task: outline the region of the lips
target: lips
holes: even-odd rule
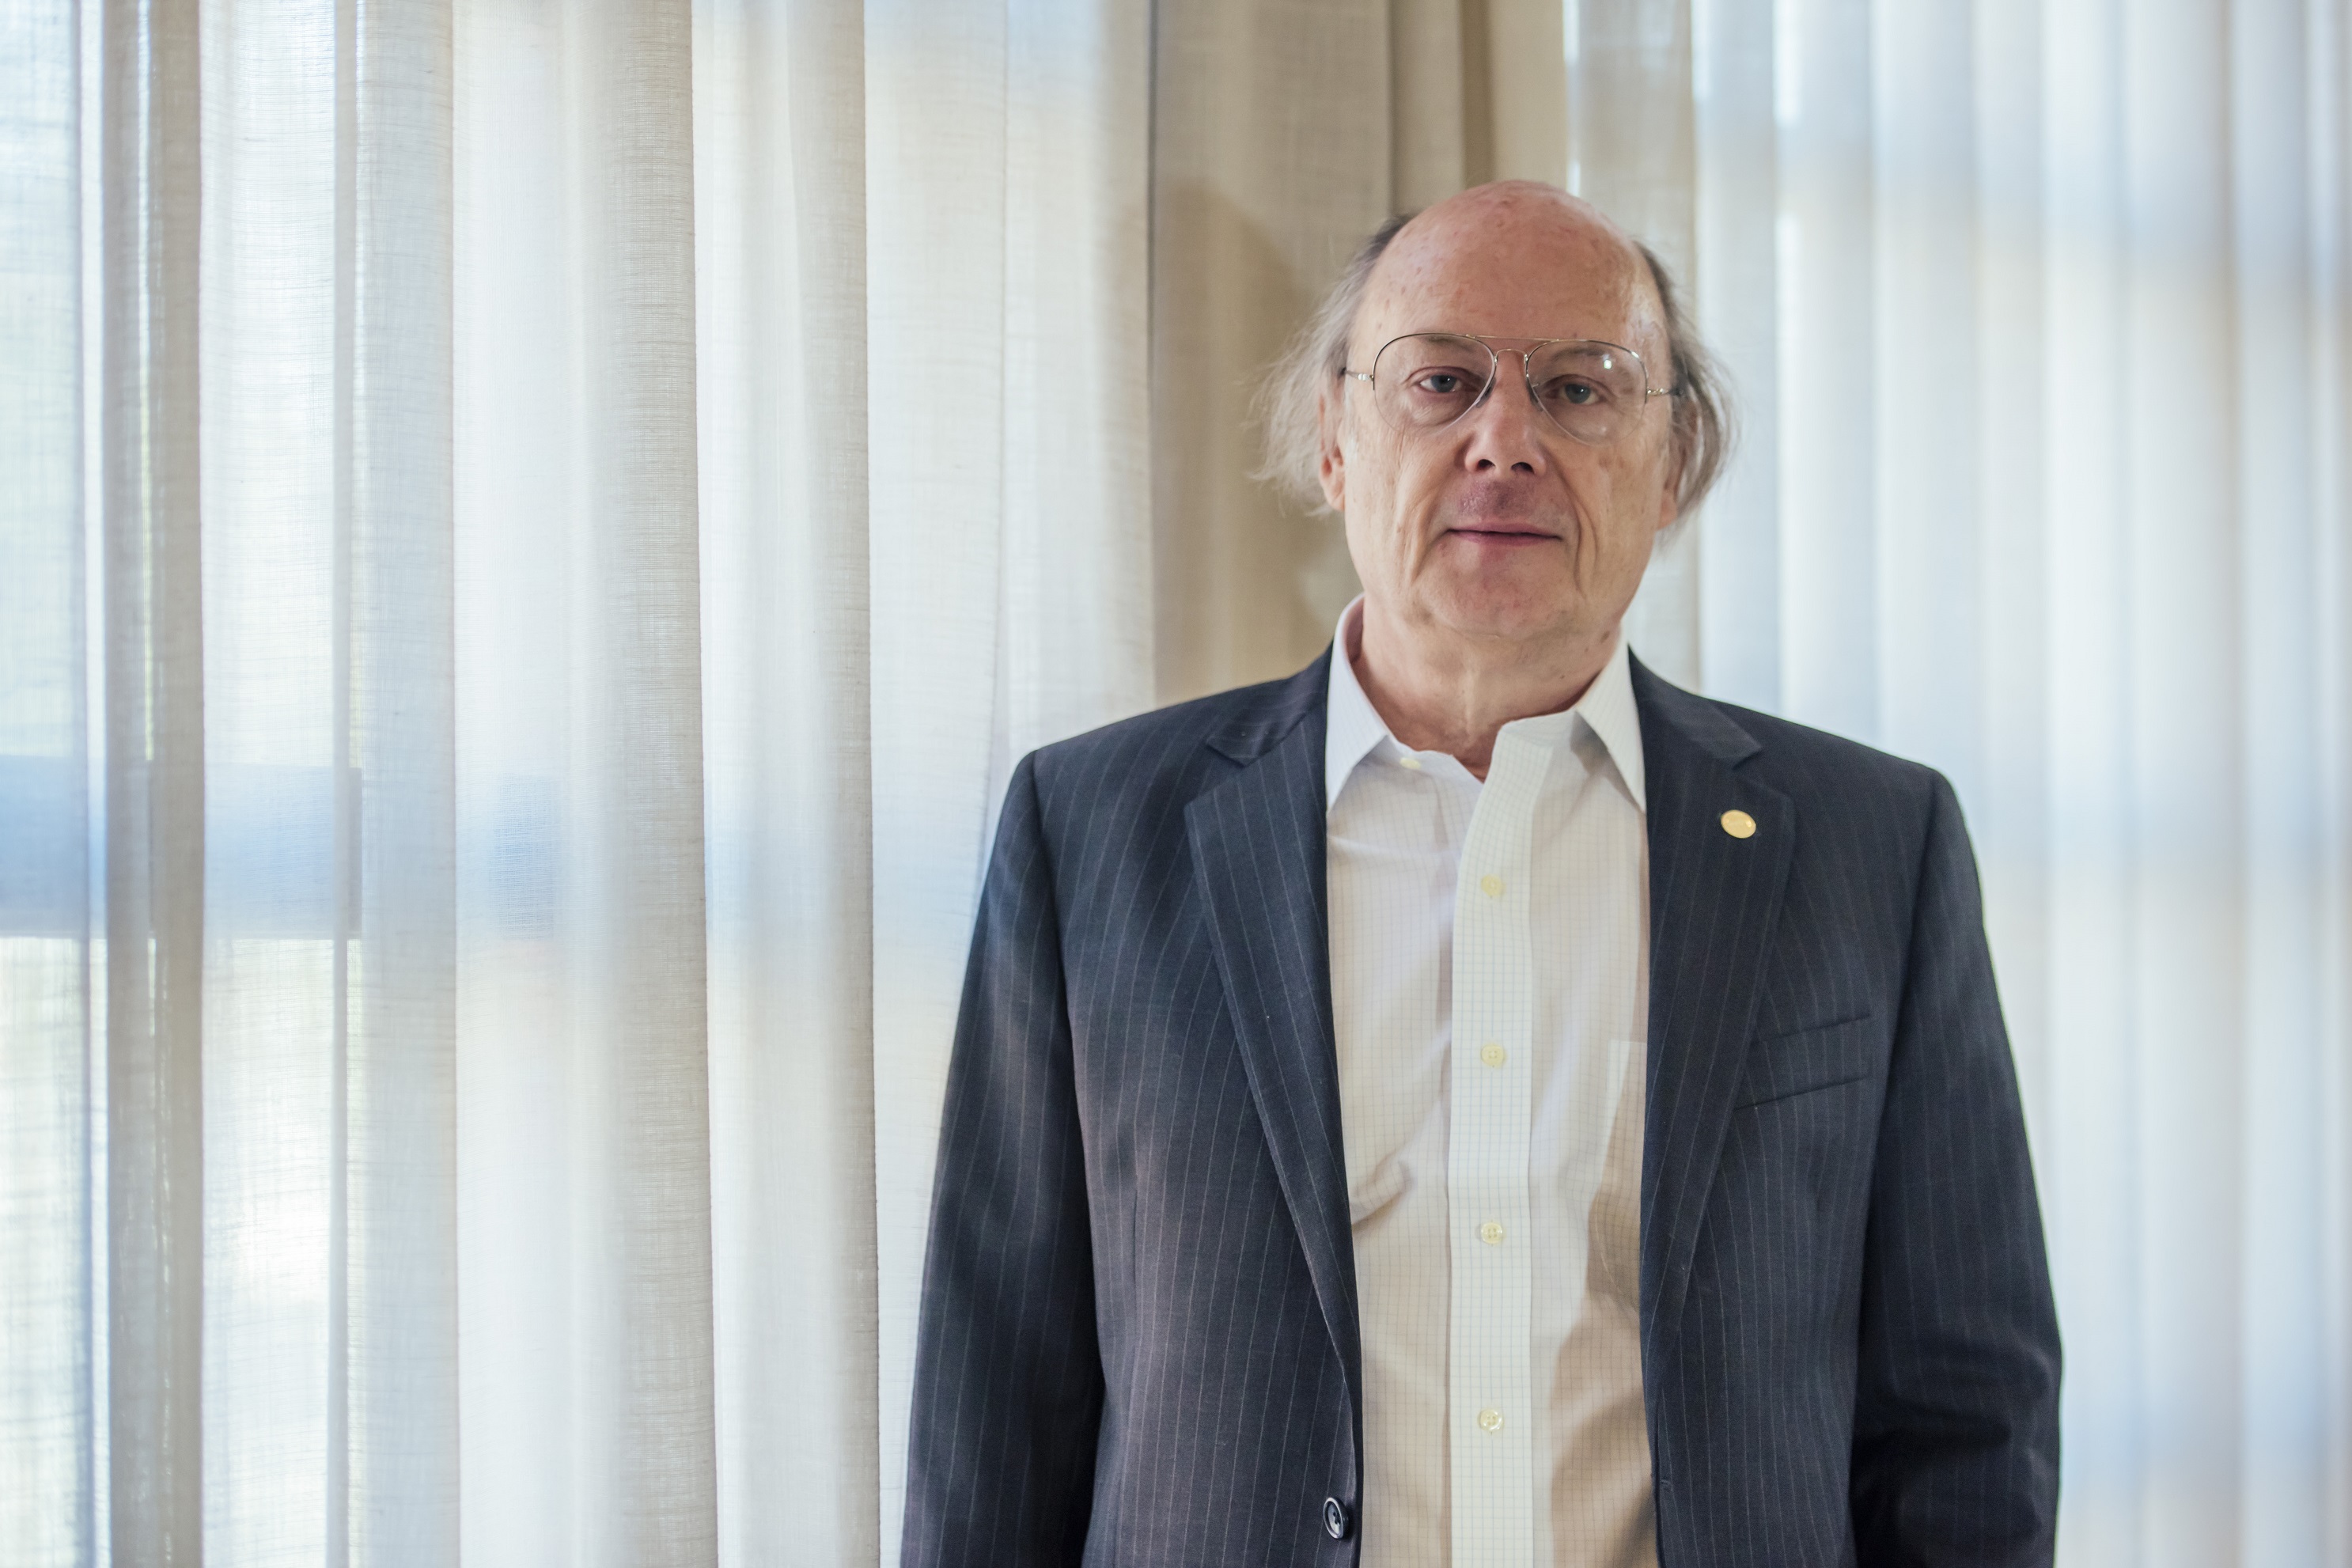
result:
[[[1473,491],[1456,498],[1449,509],[1452,523],[1449,531],[1476,541],[1500,542],[1555,542],[1562,535],[1558,528],[1545,526],[1549,510],[1538,496],[1498,487]]]
[[[1529,530],[1466,527],[1454,529],[1447,531],[1482,542],[1530,543],[1553,541],[1558,537],[1550,533]]]

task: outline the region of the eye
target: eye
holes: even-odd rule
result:
[[[1417,377],[1412,384],[1416,389],[1442,397],[1458,396],[1469,384],[1466,377],[1454,371],[1426,371]]]
[[[1559,378],[1545,384],[1540,393],[1546,401],[1571,407],[1584,407],[1599,405],[1608,400],[1602,389],[1588,382],[1567,378]]]

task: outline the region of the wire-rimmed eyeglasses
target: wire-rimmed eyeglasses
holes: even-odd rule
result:
[[[1370,371],[1341,370],[1342,376],[1369,384],[1382,416],[1401,432],[1432,432],[1450,426],[1481,405],[1497,379],[1501,353],[1518,354],[1528,396],[1556,428],[1579,442],[1598,447],[1614,442],[1635,426],[1651,397],[1679,395],[1676,389],[1650,388],[1641,355],[1621,345],[1589,340],[1487,339],[1459,333],[1417,332],[1396,337],[1380,348]]]

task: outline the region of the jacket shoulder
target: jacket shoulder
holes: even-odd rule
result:
[[[1150,710],[1040,747],[1029,757],[1042,795],[1076,788],[1091,795],[1144,790],[1195,775],[1253,753],[1321,707],[1328,668],[1320,658],[1295,675],[1226,690]]]
[[[1130,760],[1138,753],[1201,743],[1241,713],[1257,706],[1286,683],[1277,680],[1226,690],[1131,715],[1037,748],[1033,755],[1038,767],[1057,772],[1097,767],[1113,759]]]
[[[1944,782],[1941,774],[1930,766],[1827,731],[1730,703],[1712,703],[1720,712],[1754,736],[1762,751],[1750,765],[1785,787],[1801,785],[1924,798]]]
[[[1646,737],[1654,724],[1668,728],[1722,761],[1770,782],[1799,785],[1811,778],[1827,784],[1843,783],[1864,790],[1925,794],[1942,781],[1934,769],[1840,735],[1766,712],[1696,693],[1667,680],[1635,658],[1632,679]]]
[[[1636,673],[1636,700],[1643,706],[1645,730],[1654,721],[1696,744],[1744,775],[1788,795],[1800,808],[1817,807],[1836,818],[1863,815],[1880,820],[1902,820],[1922,826],[1954,797],[1948,783],[1932,767],[1831,732],[1762,711],[1691,693],[1641,668]]]

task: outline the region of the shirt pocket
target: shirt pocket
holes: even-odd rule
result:
[[[1882,1068],[1885,1046],[1874,1014],[1867,1014],[1754,1041],[1749,1047],[1746,1068],[1735,1100],[1735,1108],[1750,1107],[1868,1079]]]

